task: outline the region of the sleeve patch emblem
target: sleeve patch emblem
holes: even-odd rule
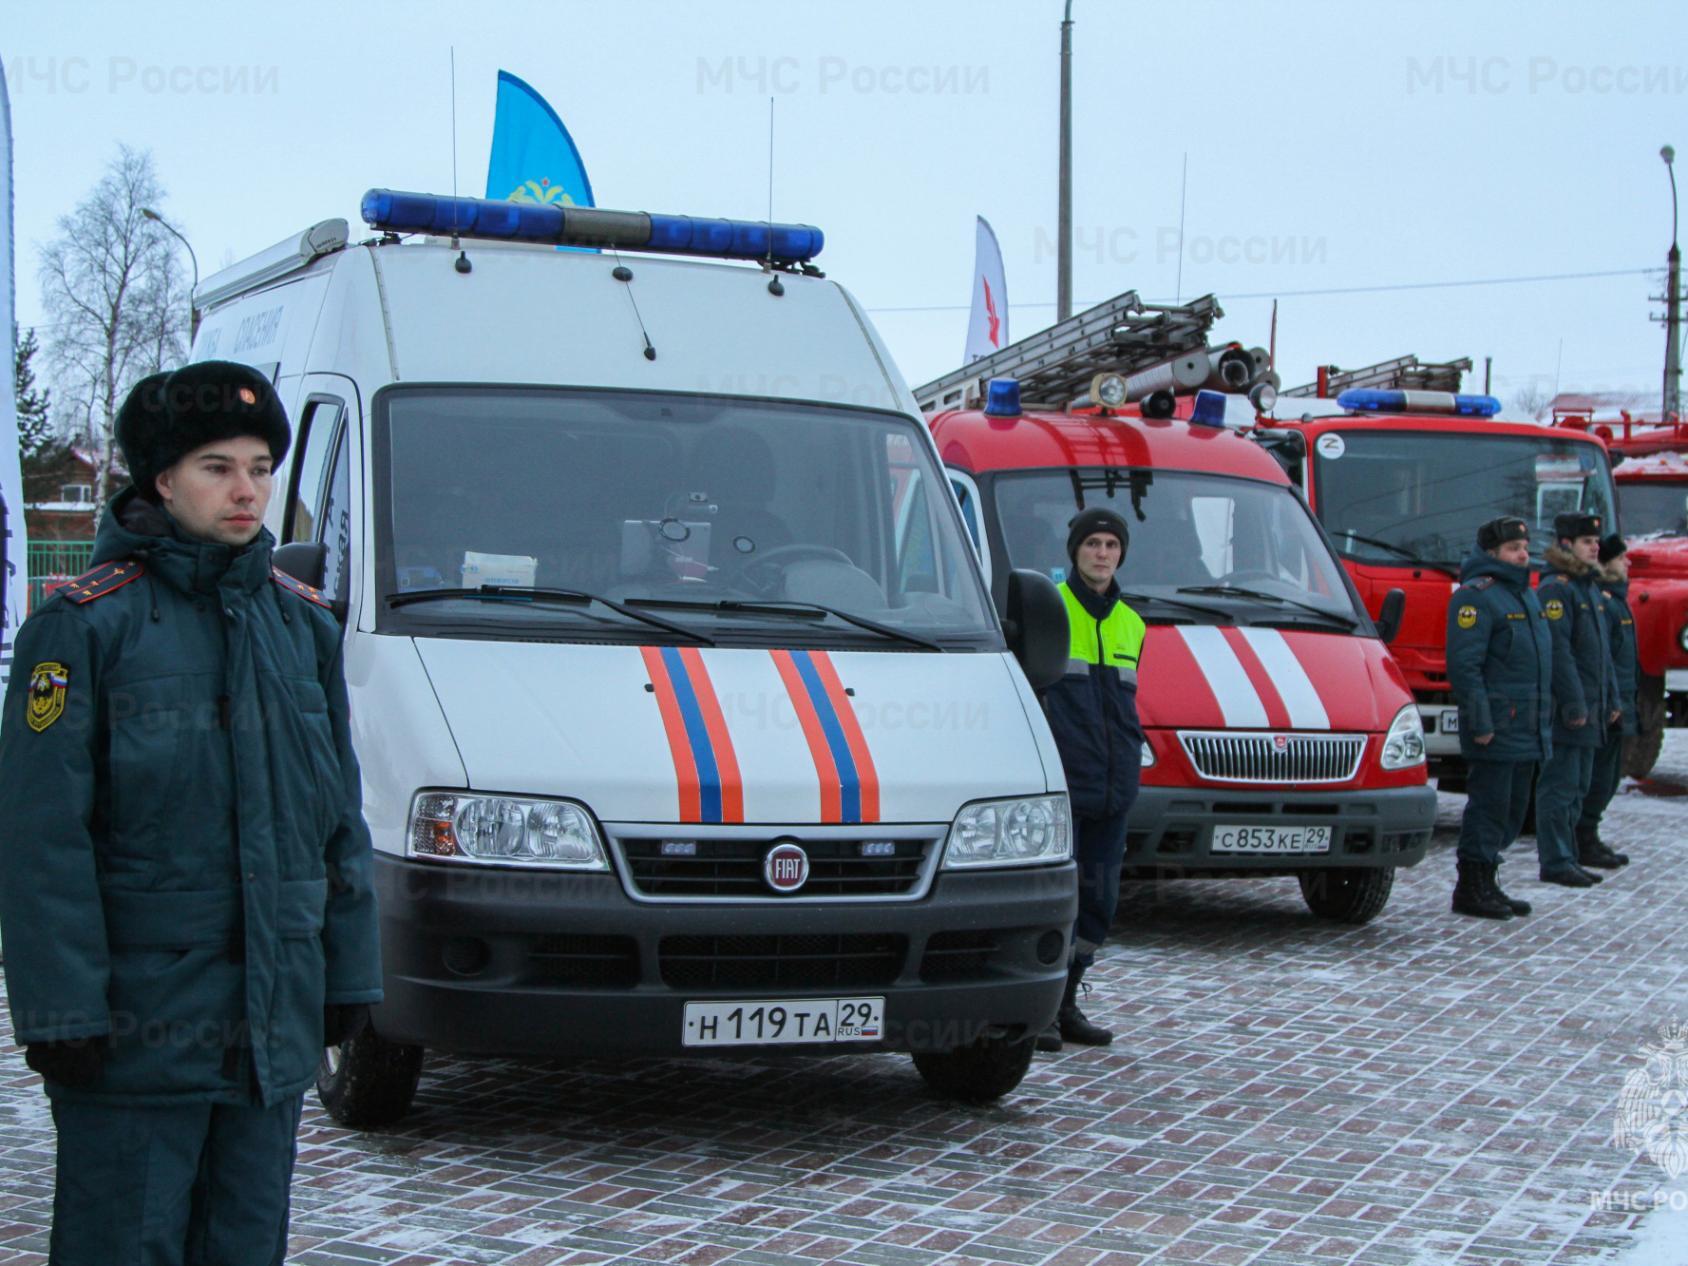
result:
[[[1544,606],[1544,615],[1551,620],[1557,620],[1562,619],[1565,613],[1565,607],[1563,601],[1557,598],[1547,600]]]
[[[1464,605],[1459,608],[1456,616],[1458,628],[1467,630],[1476,626],[1478,614],[1476,607],[1472,605]]]
[[[49,661],[37,664],[32,672],[28,691],[26,719],[31,730],[37,733],[43,732],[59,719],[63,712],[69,681],[69,670],[64,664]]]

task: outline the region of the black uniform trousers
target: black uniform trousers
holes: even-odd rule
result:
[[[1117,906],[1125,844],[1128,810],[1104,817],[1079,817],[1075,819],[1075,859],[1078,871],[1079,909],[1074,928],[1074,963],[1087,968],[1093,963],[1096,952],[1105,941]]]
[[[49,1266],[280,1266],[286,1255],[290,1188],[303,1095],[271,1106],[192,1103],[175,1106],[128,1106],[57,1100],[51,1106],[59,1140]]]
[[[1467,801],[1462,820],[1456,855],[1460,861],[1484,864],[1499,864],[1503,849],[1517,838],[1526,817],[1536,769],[1535,762],[1474,759],[1467,762]]]
[[[1575,832],[1592,779],[1597,748],[1556,743],[1549,759],[1543,764],[1538,782],[1536,800],[1537,846],[1540,872],[1544,875],[1575,866],[1578,854]]]
[[[1621,780],[1624,738],[1620,733],[1613,735],[1604,746],[1596,751],[1590,785],[1582,806],[1578,827],[1586,831],[1596,829]]]

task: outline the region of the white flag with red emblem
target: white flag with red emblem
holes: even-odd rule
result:
[[[994,232],[982,216],[977,218],[976,251],[969,326],[963,363],[970,363],[1001,349],[1008,344],[1008,313],[1002,256]]]

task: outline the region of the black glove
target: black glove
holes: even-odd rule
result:
[[[369,1020],[370,1008],[367,1004],[326,1004],[323,1013],[323,1044],[325,1048],[337,1047],[354,1037],[365,1027]]]
[[[106,1055],[107,1039],[99,1037],[69,1040],[28,1043],[25,1048],[26,1065],[49,1081],[70,1088],[87,1087],[100,1079]]]

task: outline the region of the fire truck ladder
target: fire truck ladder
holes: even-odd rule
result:
[[[1460,389],[1462,374],[1471,371],[1474,362],[1466,358],[1444,363],[1420,362],[1416,355],[1407,355],[1359,369],[1342,371],[1332,366],[1325,378],[1323,395],[1333,398],[1342,391],[1355,388],[1370,388],[1390,390],[1431,390],[1457,393]],[[1279,392],[1280,397],[1317,397],[1321,395],[1319,381]]]
[[[1023,405],[1062,408],[1088,391],[1093,377],[1103,371],[1127,376],[1197,351],[1206,354],[1208,330],[1224,315],[1212,294],[1181,305],[1145,304],[1135,291],[1128,291],[915,389],[914,394],[922,412],[979,406],[993,377],[1019,380]]]

